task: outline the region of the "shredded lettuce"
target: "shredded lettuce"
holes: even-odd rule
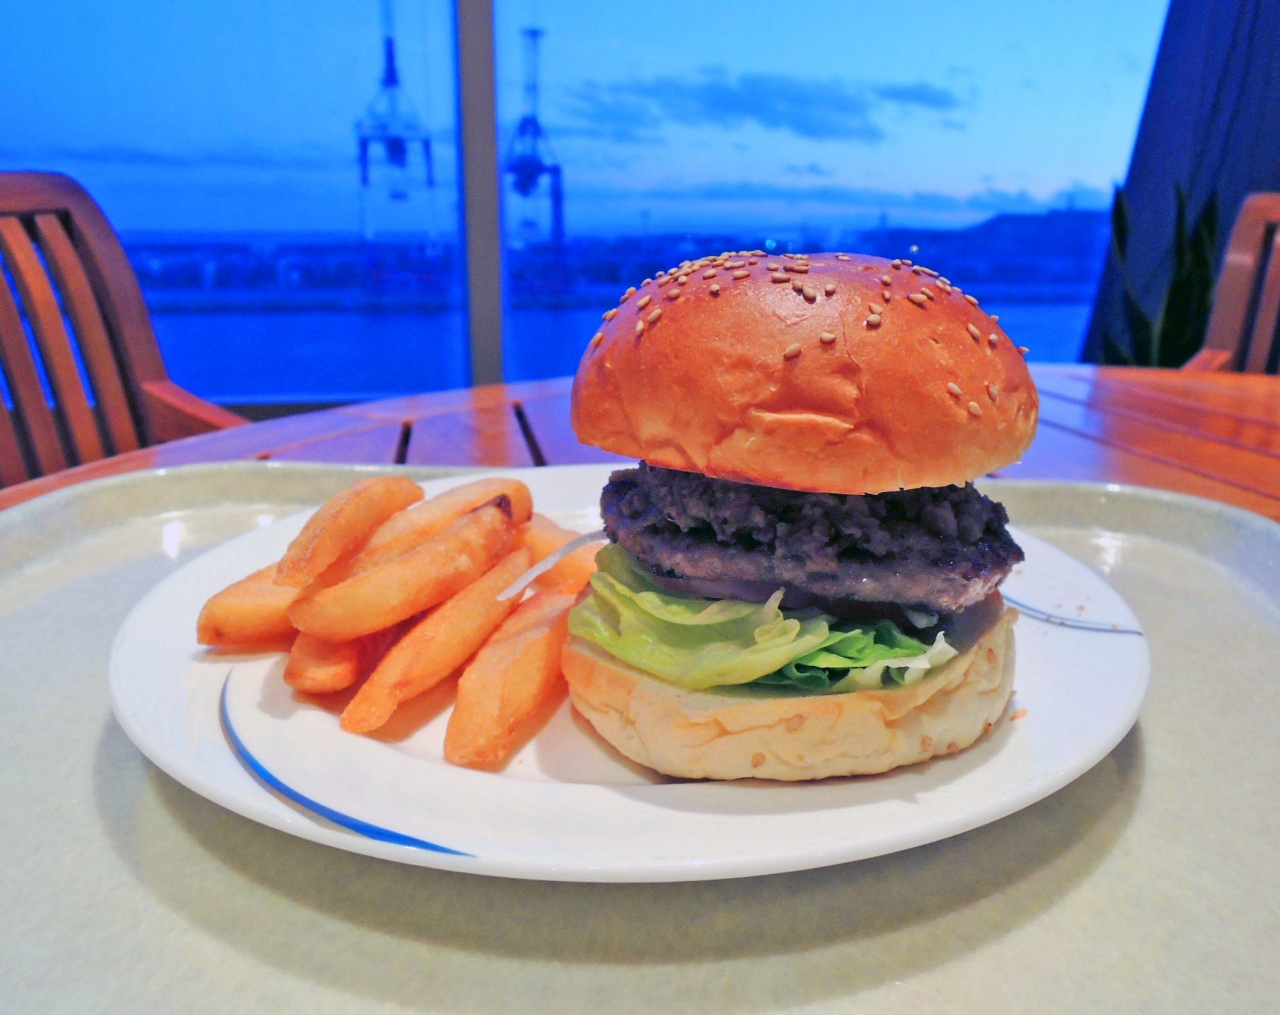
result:
[[[912,684],[957,654],[940,632],[931,647],[903,633],[894,623],[858,624],[838,619],[816,609],[781,610],[782,589],[763,604],[673,595],[660,589],[627,551],[613,543],[599,551],[589,594],[569,615],[570,631],[645,672],[690,690],[749,684],[810,692],[831,693]]]

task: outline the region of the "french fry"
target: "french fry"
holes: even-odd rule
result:
[[[420,487],[406,477],[389,476],[361,480],[326,501],[290,545],[280,563],[275,580],[278,584],[298,589],[307,587],[330,566],[360,549],[378,527],[398,512],[422,499],[424,495]]]
[[[350,561],[350,573],[354,574],[385,562],[429,540],[447,528],[468,512],[500,496],[506,496],[510,502],[512,522],[518,526],[528,521],[532,513],[532,498],[527,486],[518,480],[501,478],[485,478],[454,488],[391,516],[375,531],[366,544]]]
[[[497,504],[488,504],[472,511],[430,541],[391,560],[328,587],[305,590],[288,610],[289,618],[298,629],[328,641],[347,641],[391,626],[444,601],[472,583],[510,551],[514,538],[514,528],[510,515]]]
[[[547,517],[534,513],[529,521],[518,530],[519,541],[532,552],[535,564],[581,534],[562,527]],[[596,570],[595,557],[599,547],[590,545],[578,549],[534,580],[533,587],[540,589],[556,588],[580,580],[579,588],[584,586],[592,573]]]
[[[272,564],[214,595],[203,607],[197,620],[197,638],[200,645],[212,646],[277,645],[293,637],[296,631],[287,614],[287,610],[297,596],[297,590],[275,584],[277,565]]]
[[[571,588],[541,591],[521,604],[479,651],[460,678],[456,703],[447,728],[444,746],[444,758],[453,764],[492,769],[506,758],[517,729],[564,685],[560,659],[567,632],[567,615],[577,598],[577,591]]]
[[[364,733],[385,725],[400,704],[430,689],[463,664],[518,605],[517,598],[500,602],[495,597],[532,565],[528,549],[516,549],[490,571],[418,622],[385,656],[342,713],[341,724],[344,731]]]
[[[285,683],[297,690],[315,694],[332,693],[346,689],[375,667],[400,634],[400,628],[396,626],[354,640],[342,642],[328,642],[307,634],[299,634],[290,651],[283,678]]]

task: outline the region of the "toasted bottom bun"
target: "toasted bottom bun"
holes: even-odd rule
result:
[[[892,689],[859,691],[845,694],[764,698],[685,690],[652,677],[615,658],[588,641],[572,636],[564,648],[563,665],[573,704],[606,740],[630,759],[668,775],[687,778],[801,780],[882,772],[967,748],[994,725],[1006,707],[1013,686],[1015,610],[1009,607],[974,645],[914,685]]]

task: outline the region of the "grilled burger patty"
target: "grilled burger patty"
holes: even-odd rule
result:
[[[690,591],[725,598],[744,598],[743,589],[760,599],[780,586],[788,588],[787,606],[845,601],[894,604],[942,613],[956,612],[983,600],[1025,556],[1008,533],[1005,507],[980,494],[971,484],[858,496],[798,492],[708,478],[697,474],[642,465],[613,473],[602,494],[601,507],[607,534],[661,577],[690,580]]]

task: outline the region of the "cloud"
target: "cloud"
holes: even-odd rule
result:
[[[240,169],[325,171],[348,168],[355,163],[354,144],[349,155],[327,147],[311,146],[290,151],[275,152],[249,149],[192,151],[178,152],[113,145],[98,145],[84,147],[50,146],[21,150],[0,148],[0,158],[9,161],[28,159],[180,169],[211,167]]]
[[[710,125],[730,130],[753,125],[814,140],[875,144],[885,138],[885,130],[876,122],[875,113],[889,105],[933,111],[953,110],[962,104],[951,90],[924,82],[867,86],[835,78],[817,79],[785,74],[745,74],[733,77],[720,70],[707,70],[696,76],[665,76],[608,83],[588,82],[568,91],[568,112],[581,131],[617,141],[654,142],[663,123],[697,126]]]
[[[1000,213],[1037,214],[1069,207],[1091,210],[1105,210],[1109,198],[1103,191],[1079,183],[1045,197],[1038,197],[1024,190],[1008,191],[992,188],[966,194],[952,194],[930,191],[893,191],[828,184],[808,185],[737,181],[722,183],[636,189],[584,188],[584,192],[595,198],[632,201],[655,200],[688,201],[703,204],[711,202],[752,202],[826,206],[834,211],[853,210],[881,211],[912,214],[964,214],[983,217]],[[803,172],[805,167],[793,167]]]
[[[876,96],[887,101],[939,111],[951,110],[960,106],[960,101],[950,89],[942,88],[922,81],[917,83],[877,86],[872,91]]]
[[[786,173],[794,175],[805,175],[819,177],[829,177],[834,175],[834,171],[821,165],[816,162],[811,162],[806,165],[802,166],[795,164],[789,164],[784,167]]]

